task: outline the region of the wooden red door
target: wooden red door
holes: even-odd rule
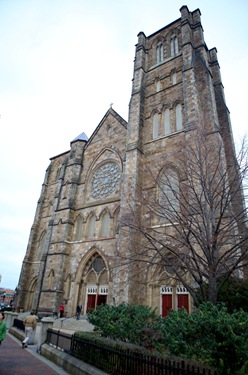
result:
[[[107,295],[98,295],[97,302],[97,306],[102,305],[102,304],[105,305],[107,300]]]
[[[166,317],[171,309],[172,309],[172,294],[163,294],[162,297],[162,317]]]
[[[95,308],[96,296],[95,294],[88,294],[87,297],[87,306],[86,313],[88,313],[90,308],[94,308],[93,309]]]
[[[182,308],[183,306],[187,311],[188,313],[189,311],[189,295],[187,294],[179,294],[177,295],[178,299],[178,309]]]

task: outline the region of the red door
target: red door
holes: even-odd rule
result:
[[[172,309],[172,294],[163,294],[162,297],[162,317],[166,317],[171,309]]]
[[[178,299],[178,309],[182,308],[183,307],[185,308],[188,313],[189,311],[189,295],[187,294],[179,294],[177,295]]]
[[[97,300],[97,306],[101,305],[105,305],[107,300],[107,295],[98,295]]]
[[[96,296],[95,294],[88,294],[87,297],[88,297],[87,300],[87,306],[86,313],[88,313],[90,308],[94,308],[93,309],[95,308]]]

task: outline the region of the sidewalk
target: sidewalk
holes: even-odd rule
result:
[[[27,349],[22,349],[21,342],[11,335],[8,332],[5,338],[0,347],[0,375],[58,375],[56,374],[65,375],[69,374],[60,367],[56,365],[52,362],[47,360],[43,357],[36,353],[36,345],[30,345]]]

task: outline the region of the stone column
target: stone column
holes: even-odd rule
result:
[[[9,320],[10,318],[9,323],[10,324],[8,328],[7,326],[8,329],[12,327],[14,323],[14,319],[17,319],[19,314],[16,312],[11,312],[10,315]]]
[[[11,313],[10,311],[6,311],[4,312],[5,316],[5,321],[7,330],[9,330],[10,326],[11,327],[10,323],[11,317]]]
[[[47,335],[47,331],[49,328],[53,328],[54,319],[49,317],[46,317],[41,320],[40,333],[39,331],[38,343],[37,352],[41,353],[40,352],[42,344],[44,344],[46,340]]]

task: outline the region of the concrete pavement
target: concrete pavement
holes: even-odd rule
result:
[[[5,338],[0,347],[0,375],[55,375],[59,374],[62,375],[68,375],[69,373],[65,371],[60,367],[48,360],[43,357],[36,352],[37,348],[37,345],[29,345],[27,349],[22,349],[21,341],[12,336],[11,334],[7,333]]]

